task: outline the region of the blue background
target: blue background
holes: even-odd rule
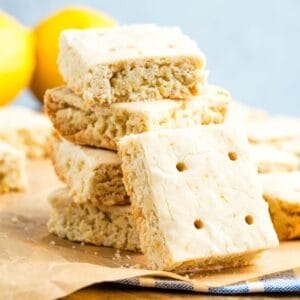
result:
[[[33,26],[50,13],[69,4],[83,4],[100,9],[115,17],[121,24],[138,23],[156,23],[162,25],[178,25],[198,42],[199,46],[206,55],[210,82],[224,87],[230,91],[234,98],[254,106],[260,107],[274,113],[279,113],[300,116],[300,90],[298,81],[300,73],[300,1],[294,0],[249,0],[245,1],[231,0],[187,0],[183,1],[177,0],[124,0],[76,1],[54,0],[50,1],[18,0],[0,0],[0,8],[15,16],[26,25]],[[23,93],[19,98],[18,103],[35,104],[29,93]]]

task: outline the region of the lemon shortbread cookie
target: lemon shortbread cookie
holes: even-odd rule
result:
[[[249,141],[255,143],[264,143],[284,141],[289,140],[296,139],[300,139],[300,120],[294,118],[282,117],[271,117],[266,119],[258,120],[253,120],[249,122],[247,128]]]
[[[140,236],[141,247],[152,269],[183,271],[198,269],[208,269],[246,265],[263,250],[277,245],[278,241],[269,215],[267,203],[262,199],[262,191],[255,165],[251,159],[246,137],[221,125],[211,125],[194,128],[154,131],[122,138],[118,144],[121,157],[125,186],[130,197]]]
[[[25,170],[25,157],[23,153],[15,149],[6,143],[0,142],[0,193],[3,193],[11,191],[22,191],[26,189],[27,185],[27,180]]]
[[[112,28],[77,30],[66,30],[62,32],[60,39],[60,50],[58,59],[59,69],[68,86],[84,99],[88,103],[106,103],[154,100],[166,98],[181,99],[199,94],[205,85],[206,75],[204,71],[205,63],[205,58],[203,54],[198,48],[195,42],[181,32],[180,28],[172,27],[160,27],[153,25],[133,25]]]
[[[45,158],[49,156],[49,152],[51,129],[52,127],[50,121],[42,114],[26,108],[14,106],[0,109],[0,140],[1,140],[24,152],[29,158]]]
[[[264,173],[286,171],[292,171],[300,169],[300,159],[295,154],[276,148],[276,146],[271,144],[251,144],[250,147],[252,156],[256,162],[258,169],[258,173]]]
[[[251,107],[240,102],[235,100],[232,100],[226,118],[226,122],[235,122],[244,123],[245,125],[249,122],[257,120],[262,120],[267,118],[268,114],[264,111],[254,107]]]
[[[264,191],[264,198],[268,203],[270,212],[274,226],[280,240],[299,238],[300,236],[300,172],[290,172],[288,173],[281,173],[261,174],[260,177],[263,183]]]
[[[294,140],[290,140],[278,142],[275,145],[275,146],[284,151],[286,151],[294,154],[298,156],[300,156],[300,139],[296,139]]]
[[[120,206],[103,206],[99,205],[95,206],[89,203],[75,203],[65,187],[52,192],[49,196],[49,200],[52,208],[48,225],[49,231],[61,237],[74,241],[94,244],[101,246],[110,246],[119,249],[138,251],[140,248],[138,235],[135,222],[132,214],[130,205]]]
[[[56,172],[60,179],[67,184],[74,201],[78,203],[86,202],[90,202],[95,205],[100,204],[108,205],[123,204],[129,203],[129,198],[126,193],[122,178],[121,162],[117,153],[102,149],[98,149],[76,145],[69,142],[61,138],[56,134],[54,134],[53,141],[52,161]]]
[[[138,133],[163,128],[192,127],[196,125],[214,123],[222,123],[225,117],[230,99],[229,93],[222,89],[214,86],[209,86],[207,90],[207,94],[184,101],[166,100],[147,102],[117,103],[107,106],[86,107],[81,98],[75,95],[70,89],[63,87],[50,90],[46,93],[45,100],[45,107],[48,115],[56,129],[66,138],[74,143],[112,149],[116,149],[116,140],[121,137],[133,133]]]

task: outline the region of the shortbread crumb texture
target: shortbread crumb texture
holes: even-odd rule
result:
[[[53,135],[52,152],[51,158],[57,175],[62,181],[66,183],[70,190],[74,202],[79,203],[89,202],[95,205],[105,205],[128,204],[129,200],[122,179],[123,177],[121,167],[121,162],[117,154],[114,152],[102,149],[98,149],[76,145],[67,141],[62,138],[55,132]]]
[[[121,206],[97,206],[87,203],[75,203],[66,188],[62,188],[53,192],[49,195],[49,199],[51,206],[51,210],[50,219],[48,223],[48,228],[50,232],[55,234],[62,238],[66,238],[72,241],[88,243],[101,246],[113,247],[117,249],[136,251],[140,250],[139,240],[135,222],[129,205]]]
[[[21,107],[9,107],[0,109],[0,140],[25,153],[28,158],[35,159],[41,159],[48,158],[50,153],[50,139],[52,127],[50,122],[47,117],[42,114],[27,108]]]
[[[158,27],[154,25],[133,25],[102,29],[68,30],[62,32],[60,39],[60,48],[58,60],[59,69],[68,86],[88,103],[104,103],[146,101],[166,98],[171,99],[181,99],[199,94],[206,86],[205,58],[203,54],[198,48],[195,42],[181,32],[179,28],[174,27]]]
[[[262,198],[262,190],[254,163],[252,161],[246,137],[242,133],[221,125],[211,125],[186,129],[164,130],[128,136],[121,139],[118,145],[121,157],[125,185],[130,198],[140,234],[141,248],[147,259],[151,269],[182,271],[193,269],[234,266],[235,258],[248,264],[260,251],[279,245],[268,211],[268,206]]]
[[[109,106],[86,106],[80,97],[76,96],[70,89],[64,87],[48,90],[45,96],[45,108],[48,115],[54,126],[61,135],[72,142],[78,144],[99,147],[116,150],[116,143],[118,139],[126,135],[165,128],[193,127],[200,124],[222,123],[226,115],[229,103],[231,98],[229,93],[221,88],[213,86],[209,86],[205,95],[182,101],[170,100],[165,100],[149,102],[129,103],[116,103]]]
[[[25,171],[25,156],[19,151],[15,149],[6,143],[0,142],[0,194],[12,191],[22,191],[26,190],[27,186],[27,177]]]
[[[268,203],[271,216],[275,229],[280,240],[288,240],[298,238],[300,237],[300,172],[291,172],[287,173],[283,172],[277,172],[279,173],[261,174],[260,177],[263,183],[264,191],[263,196]]]

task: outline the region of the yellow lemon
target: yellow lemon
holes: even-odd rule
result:
[[[0,106],[5,105],[15,98],[16,95],[25,87],[29,85],[34,67],[35,56],[34,55],[34,36],[31,31],[21,25],[14,19],[0,10]]]
[[[37,61],[31,86],[32,91],[41,102],[46,89],[55,87],[63,84],[63,81],[58,71],[57,63],[59,35],[62,30],[74,28],[79,29],[94,27],[109,27],[117,25],[115,20],[98,11],[93,10],[81,7],[71,7],[60,11],[38,24],[35,30],[36,44],[36,61]]]

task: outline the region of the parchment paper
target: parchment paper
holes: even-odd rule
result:
[[[0,197],[0,299],[52,299],[65,296],[77,290],[92,284],[141,276],[159,276],[187,281],[193,281],[199,288],[215,287],[240,281],[293,268],[300,267],[300,242],[296,241],[282,243],[280,247],[268,252],[258,261],[256,265],[244,268],[204,274],[195,274],[189,278],[171,273],[146,270],[143,256],[129,252],[121,252],[119,257],[114,249],[73,243],[48,234],[46,225],[49,213],[49,207],[46,198],[50,191],[62,185],[57,179],[49,161],[28,162],[28,170],[30,178],[30,191],[26,193],[7,194]]]

